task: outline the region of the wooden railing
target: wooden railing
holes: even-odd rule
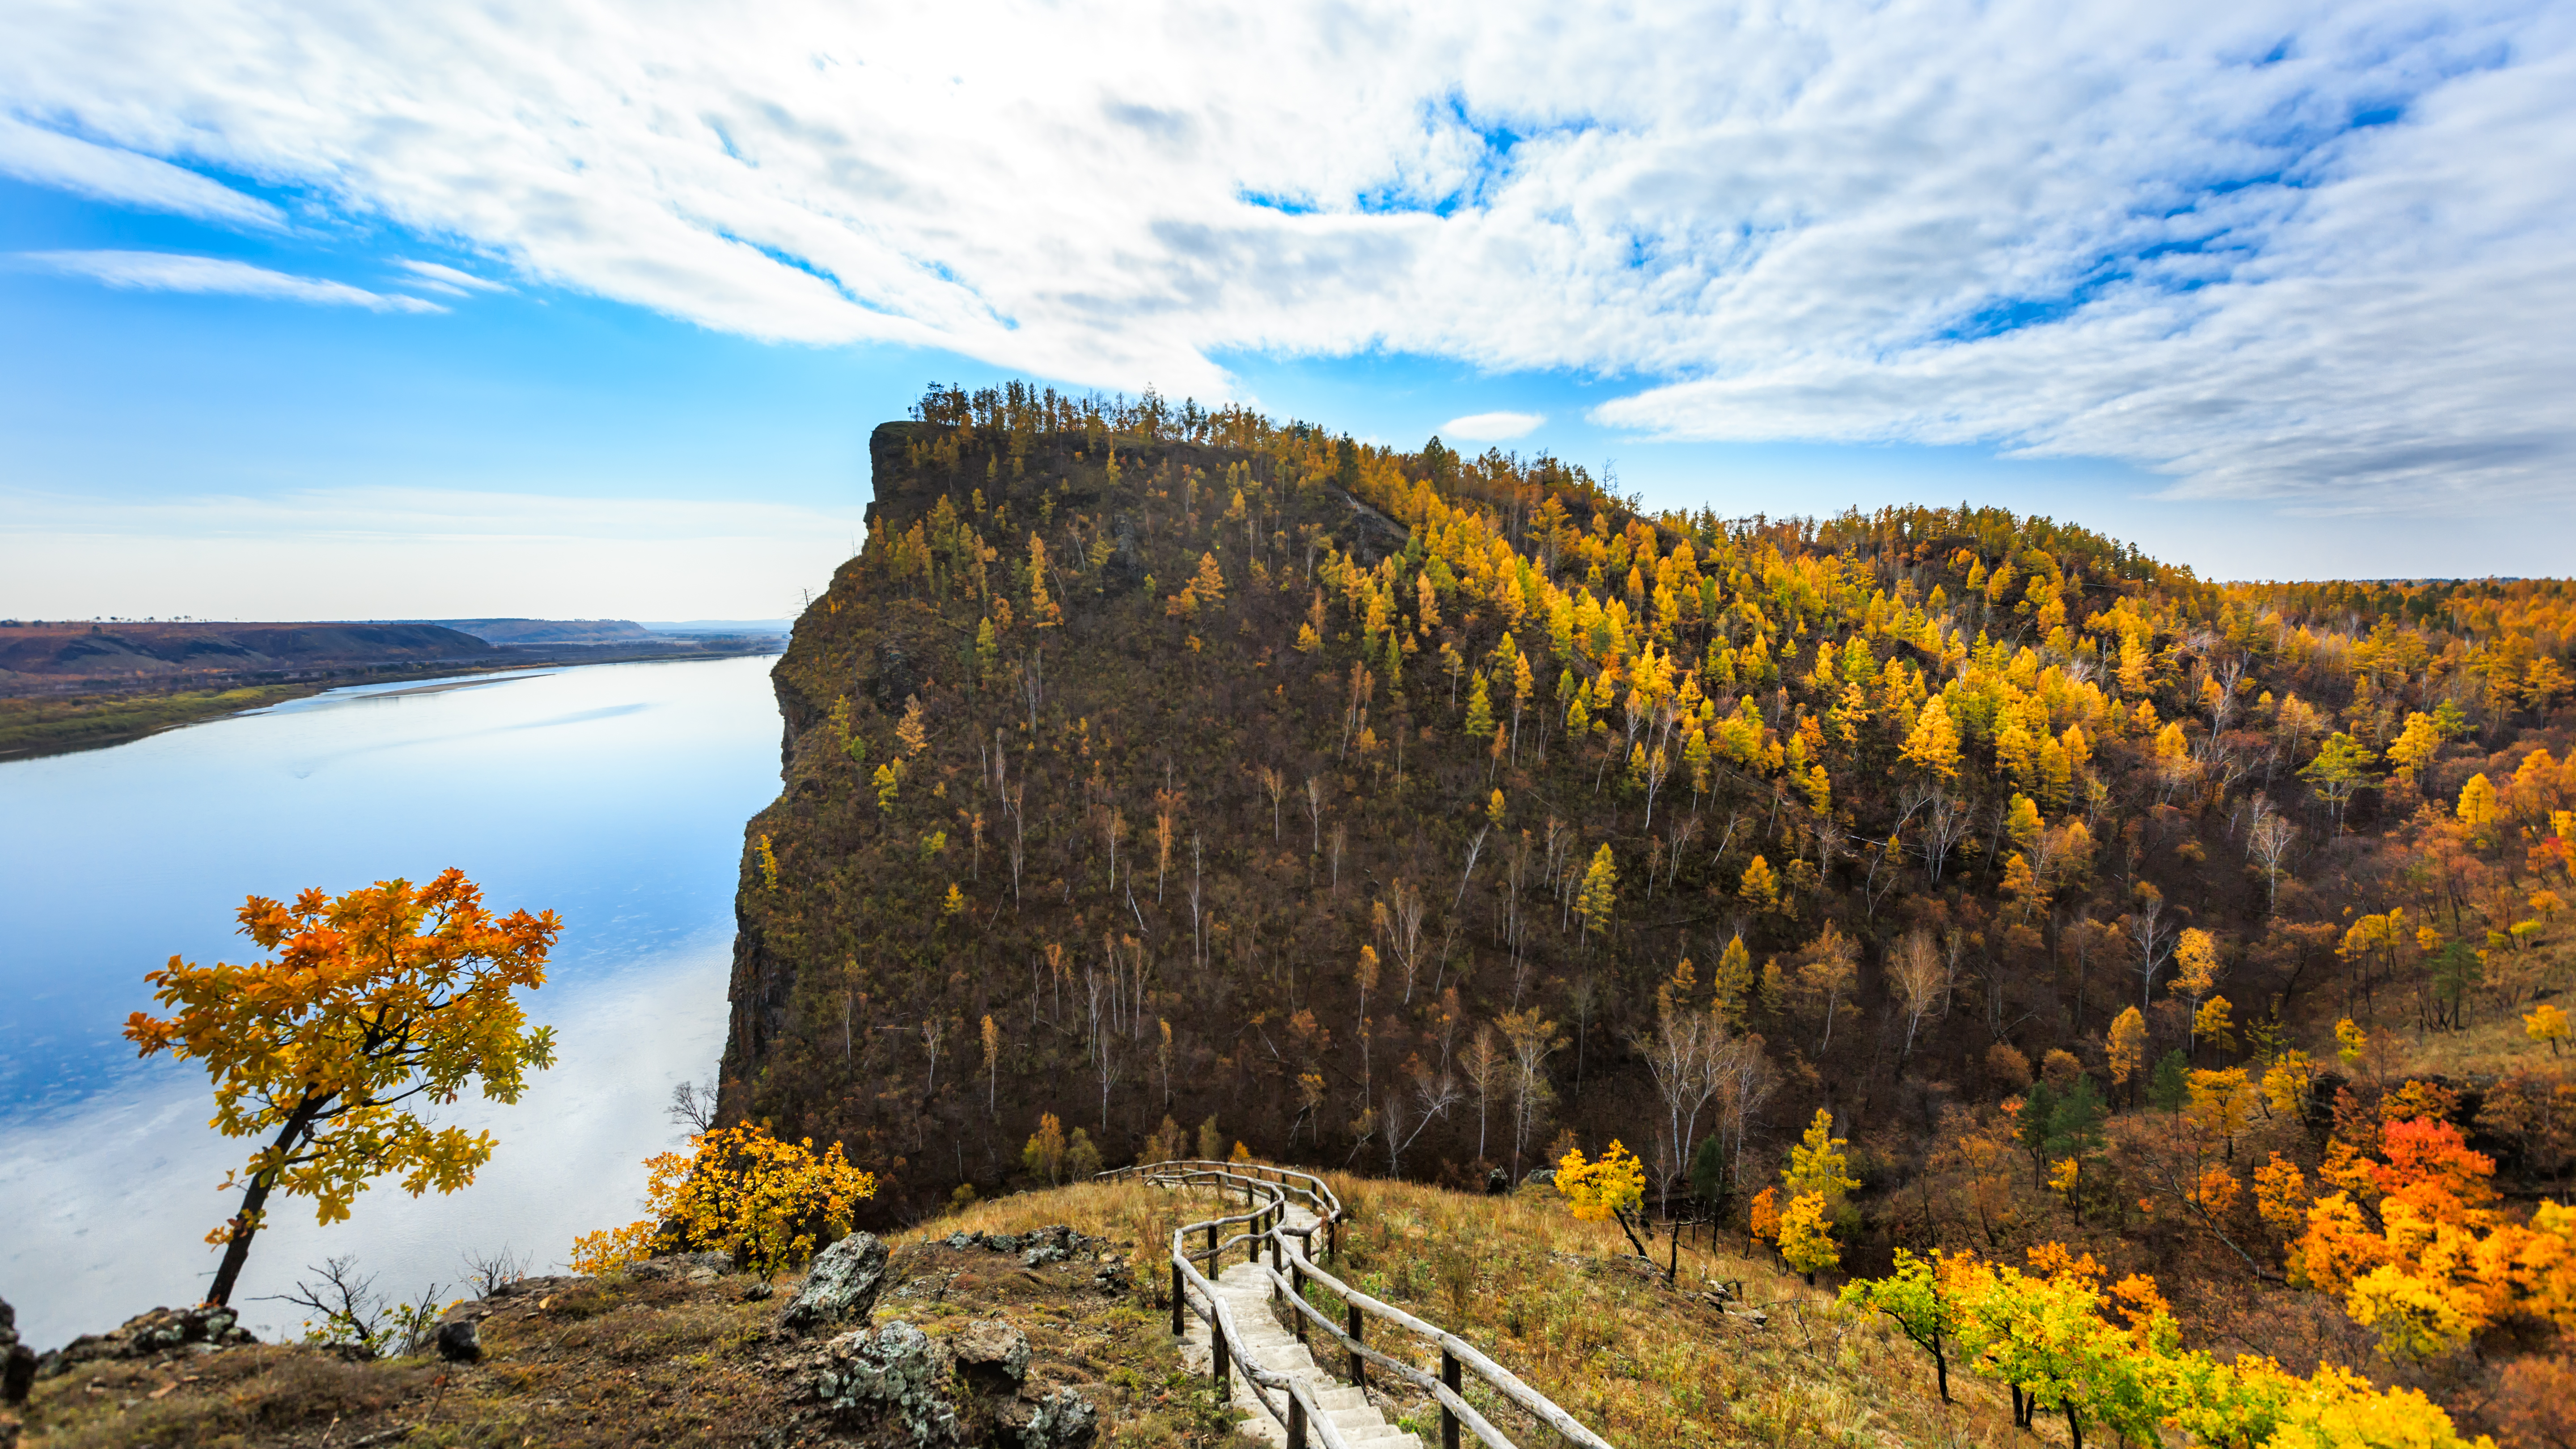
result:
[[[1456,1335],[1361,1292],[1315,1263],[1311,1251],[1314,1232],[1324,1230],[1329,1256],[1338,1264],[1339,1225],[1349,1215],[1327,1184],[1309,1174],[1259,1164],[1175,1161],[1115,1170],[1102,1178],[1134,1177],[1158,1187],[1212,1187],[1222,1196],[1241,1190],[1248,1211],[1181,1226],[1172,1238],[1173,1333],[1181,1334],[1185,1307],[1211,1325],[1212,1373],[1222,1390],[1231,1358],[1241,1363],[1255,1400],[1287,1431],[1289,1449],[1307,1449],[1310,1424],[1328,1449],[1347,1449],[1306,1383],[1261,1366],[1243,1353],[1242,1337],[1212,1279],[1197,1267],[1243,1244],[1249,1262],[1259,1264],[1265,1245],[1271,1260],[1261,1269],[1271,1283],[1273,1300],[1290,1306],[1297,1339],[1305,1343],[1310,1323],[1345,1351],[1349,1381],[1364,1388],[1370,1364],[1426,1392],[1441,1406],[1442,1449],[1459,1449],[1462,1426],[1491,1449],[1518,1448],[1463,1396],[1463,1373],[1471,1370],[1493,1394],[1580,1449],[1613,1448],[1552,1401]],[[1440,1349],[1439,1376],[1366,1343],[1367,1322],[1374,1317]],[[1346,1306],[1346,1322],[1338,1324],[1305,1297],[1309,1280],[1330,1289]],[[1319,1221],[1310,1225],[1289,1225],[1285,1216],[1290,1197],[1300,1198]],[[1204,1309],[1188,1298],[1191,1286],[1207,1301]],[[1282,1391],[1284,1402],[1275,1406],[1266,1390]],[[1220,1238],[1223,1229],[1239,1225],[1242,1231]],[[1204,1235],[1203,1246],[1191,1247],[1192,1235]]]

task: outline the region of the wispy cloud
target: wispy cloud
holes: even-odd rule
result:
[[[277,208],[188,169],[126,149],[104,146],[0,114],[0,173],[117,203],[263,229],[283,229],[286,219]]]
[[[379,293],[335,281],[283,273],[229,259],[171,253],[107,250],[25,252],[17,254],[26,263],[128,289],[225,294],[328,305],[345,305],[392,312],[441,312],[447,309],[423,299],[396,293]]]
[[[2452,507],[2564,486],[2576,439],[2576,11],[2542,0],[2209,0],[2073,11],[2032,0],[1907,0],[1874,8],[1701,6],[1579,26],[1546,3],[1282,5],[1258,9],[1011,0],[974,12],[876,4],[671,12],[645,23],[567,0],[531,0],[506,25],[473,8],[94,0],[21,17],[0,60],[0,102],[132,149],[290,181],[354,217],[500,258],[525,282],[578,289],[759,339],[929,344],[1075,382],[1225,395],[1220,355],[1394,352],[1643,380],[1595,419],[1668,437],[1972,442],[2123,458],[2172,473],[2181,489],[2339,507]]]
[[[414,275],[417,284],[454,295],[465,295],[471,292],[506,292],[512,289],[502,284],[443,264],[407,259],[397,259],[397,265]]]
[[[1492,411],[1453,418],[1439,426],[1438,433],[1446,438],[1473,441],[1503,441],[1524,436],[1546,421],[1544,414],[1510,411]]]

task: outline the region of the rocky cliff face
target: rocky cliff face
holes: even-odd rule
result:
[[[938,1154],[945,1161],[897,1179],[890,1203],[1009,1173],[1035,1117],[1051,1111],[1100,1140],[1139,1141],[1167,1114],[1196,1123],[1258,1093],[1229,1023],[1258,1015],[1276,1037],[1295,1012],[1248,1006],[1256,975],[1295,975],[1299,1010],[1326,984],[1287,950],[1319,921],[1290,899],[1318,889],[1332,899],[1312,954],[1340,973],[1353,910],[1365,926],[1375,831],[1344,813],[1376,795],[1399,806],[1397,765],[1418,773],[1425,742],[1386,734],[1406,707],[1388,683],[1353,703],[1344,671],[1296,645],[1318,599],[1314,570],[1333,557],[1360,571],[1406,548],[1408,532],[1337,485],[1328,446],[1291,478],[1278,458],[1210,443],[1058,432],[974,442],[938,425],[902,422],[875,430],[869,545],[809,608],[774,676],[783,720],[783,795],[747,830],[726,1066],[725,1111],[847,1141],[882,1170]],[[1316,1116],[1261,1110],[1276,1137]],[[1344,745],[1344,721],[1375,718],[1359,751]],[[1223,1058],[1230,1081],[1214,1090],[1195,1082]],[[1300,1050],[1330,1051],[1319,1028]]]

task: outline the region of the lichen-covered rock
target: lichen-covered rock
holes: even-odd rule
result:
[[[946,1366],[940,1348],[916,1327],[897,1319],[876,1330],[856,1330],[828,1342],[808,1384],[813,1398],[832,1418],[855,1430],[898,1425],[918,1447],[945,1446],[958,1442],[957,1417],[941,1392]]]
[[[982,1235],[982,1241],[985,1247],[998,1252],[1015,1253],[1021,1250],[1021,1240],[1017,1235],[992,1233]]]
[[[801,1289],[785,1310],[780,1323],[789,1333],[808,1334],[848,1322],[865,1322],[885,1284],[889,1252],[883,1242],[872,1234],[857,1232],[840,1239],[816,1258]]]
[[[675,1281],[697,1284],[709,1283],[734,1271],[733,1259],[728,1253],[706,1251],[662,1255],[629,1265],[622,1270],[629,1279],[647,1281]]]
[[[100,1360],[145,1358],[193,1347],[218,1348],[254,1342],[253,1336],[238,1326],[237,1315],[230,1308],[201,1306],[184,1309],[157,1308],[136,1316],[105,1335],[84,1335],[62,1348],[44,1355],[39,1362],[39,1375],[50,1379],[81,1364]]]
[[[1030,1361],[1030,1348],[1026,1333],[1006,1322],[998,1320],[975,1320],[950,1345],[960,1375],[974,1392],[1003,1397],[1016,1393],[1027,1374]]]
[[[1089,1400],[1074,1390],[1060,1388],[1033,1402],[1021,1401],[1006,1407],[1000,1415],[1003,1432],[1016,1449],[1082,1449],[1091,1444],[1097,1431],[1098,1413]]]

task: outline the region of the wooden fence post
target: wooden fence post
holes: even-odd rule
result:
[[[1442,1449],[1460,1449],[1460,1424],[1454,1412],[1444,1404],[1441,1410]],[[1461,1392],[1461,1370],[1459,1362],[1445,1346],[1442,1352],[1441,1383],[1453,1393]]]
[[[1184,1275],[1180,1263],[1176,1259],[1171,1266],[1171,1331],[1176,1339],[1182,1338],[1184,1331],[1185,1290]]]
[[[1290,1393],[1287,1449],[1307,1449],[1306,1417],[1303,1401],[1297,1398],[1292,1388]]]
[[[1361,1308],[1354,1303],[1347,1306],[1347,1332],[1353,1346],[1347,1353],[1349,1376],[1355,1386],[1365,1389],[1364,1361],[1357,1348],[1363,1339],[1364,1322]]]
[[[1212,1353],[1212,1375],[1221,1401],[1228,1396],[1228,1351],[1221,1317],[1212,1311],[1210,1318]]]

